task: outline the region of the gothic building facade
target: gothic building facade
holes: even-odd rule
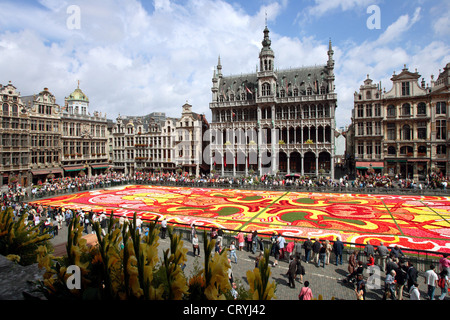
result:
[[[257,73],[223,77],[220,58],[212,80],[212,100],[210,104],[212,115],[209,155],[211,172],[221,175],[246,175],[250,173],[267,174],[294,174],[312,176],[324,175],[333,177],[335,156],[334,152],[335,112],[337,100],[335,89],[334,63],[332,46],[330,40],[327,63],[319,66],[295,68],[280,70],[276,69],[275,54],[271,47],[269,28],[265,27]]]

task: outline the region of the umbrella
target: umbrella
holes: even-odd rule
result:
[[[285,177],[299,178],[301,176],[298,174],[287,174]]]

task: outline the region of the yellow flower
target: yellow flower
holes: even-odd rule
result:
[[[20,256],[12,254],[8,255],[7,254],[6,258],[11,261],[16,263],[20,262]]]

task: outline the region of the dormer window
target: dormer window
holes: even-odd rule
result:
[[[409,96],[410,94],[410,82],[402,82],[402,96]]]

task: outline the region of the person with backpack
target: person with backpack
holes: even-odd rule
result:
[[[398,268],[395,269],[396,273],[395,278],[395,287],[397,295],[397,299],[399,300],[403,300],[403,291],[407,278],[406,266],[403,265],[403,263],[399,263]]]
[[[309,238],[304,242],[303,247],[304,251],[305,249],[305,263],[309,263],[310,259],[311,252],[313,244],[310,238]]]
[[[438,286],[441,290],[441,294],[438,299],[440,300],[444,300],[447,294],[449,285],[449,279],[447,271],[447,269],[443,269],[439,274]]]

